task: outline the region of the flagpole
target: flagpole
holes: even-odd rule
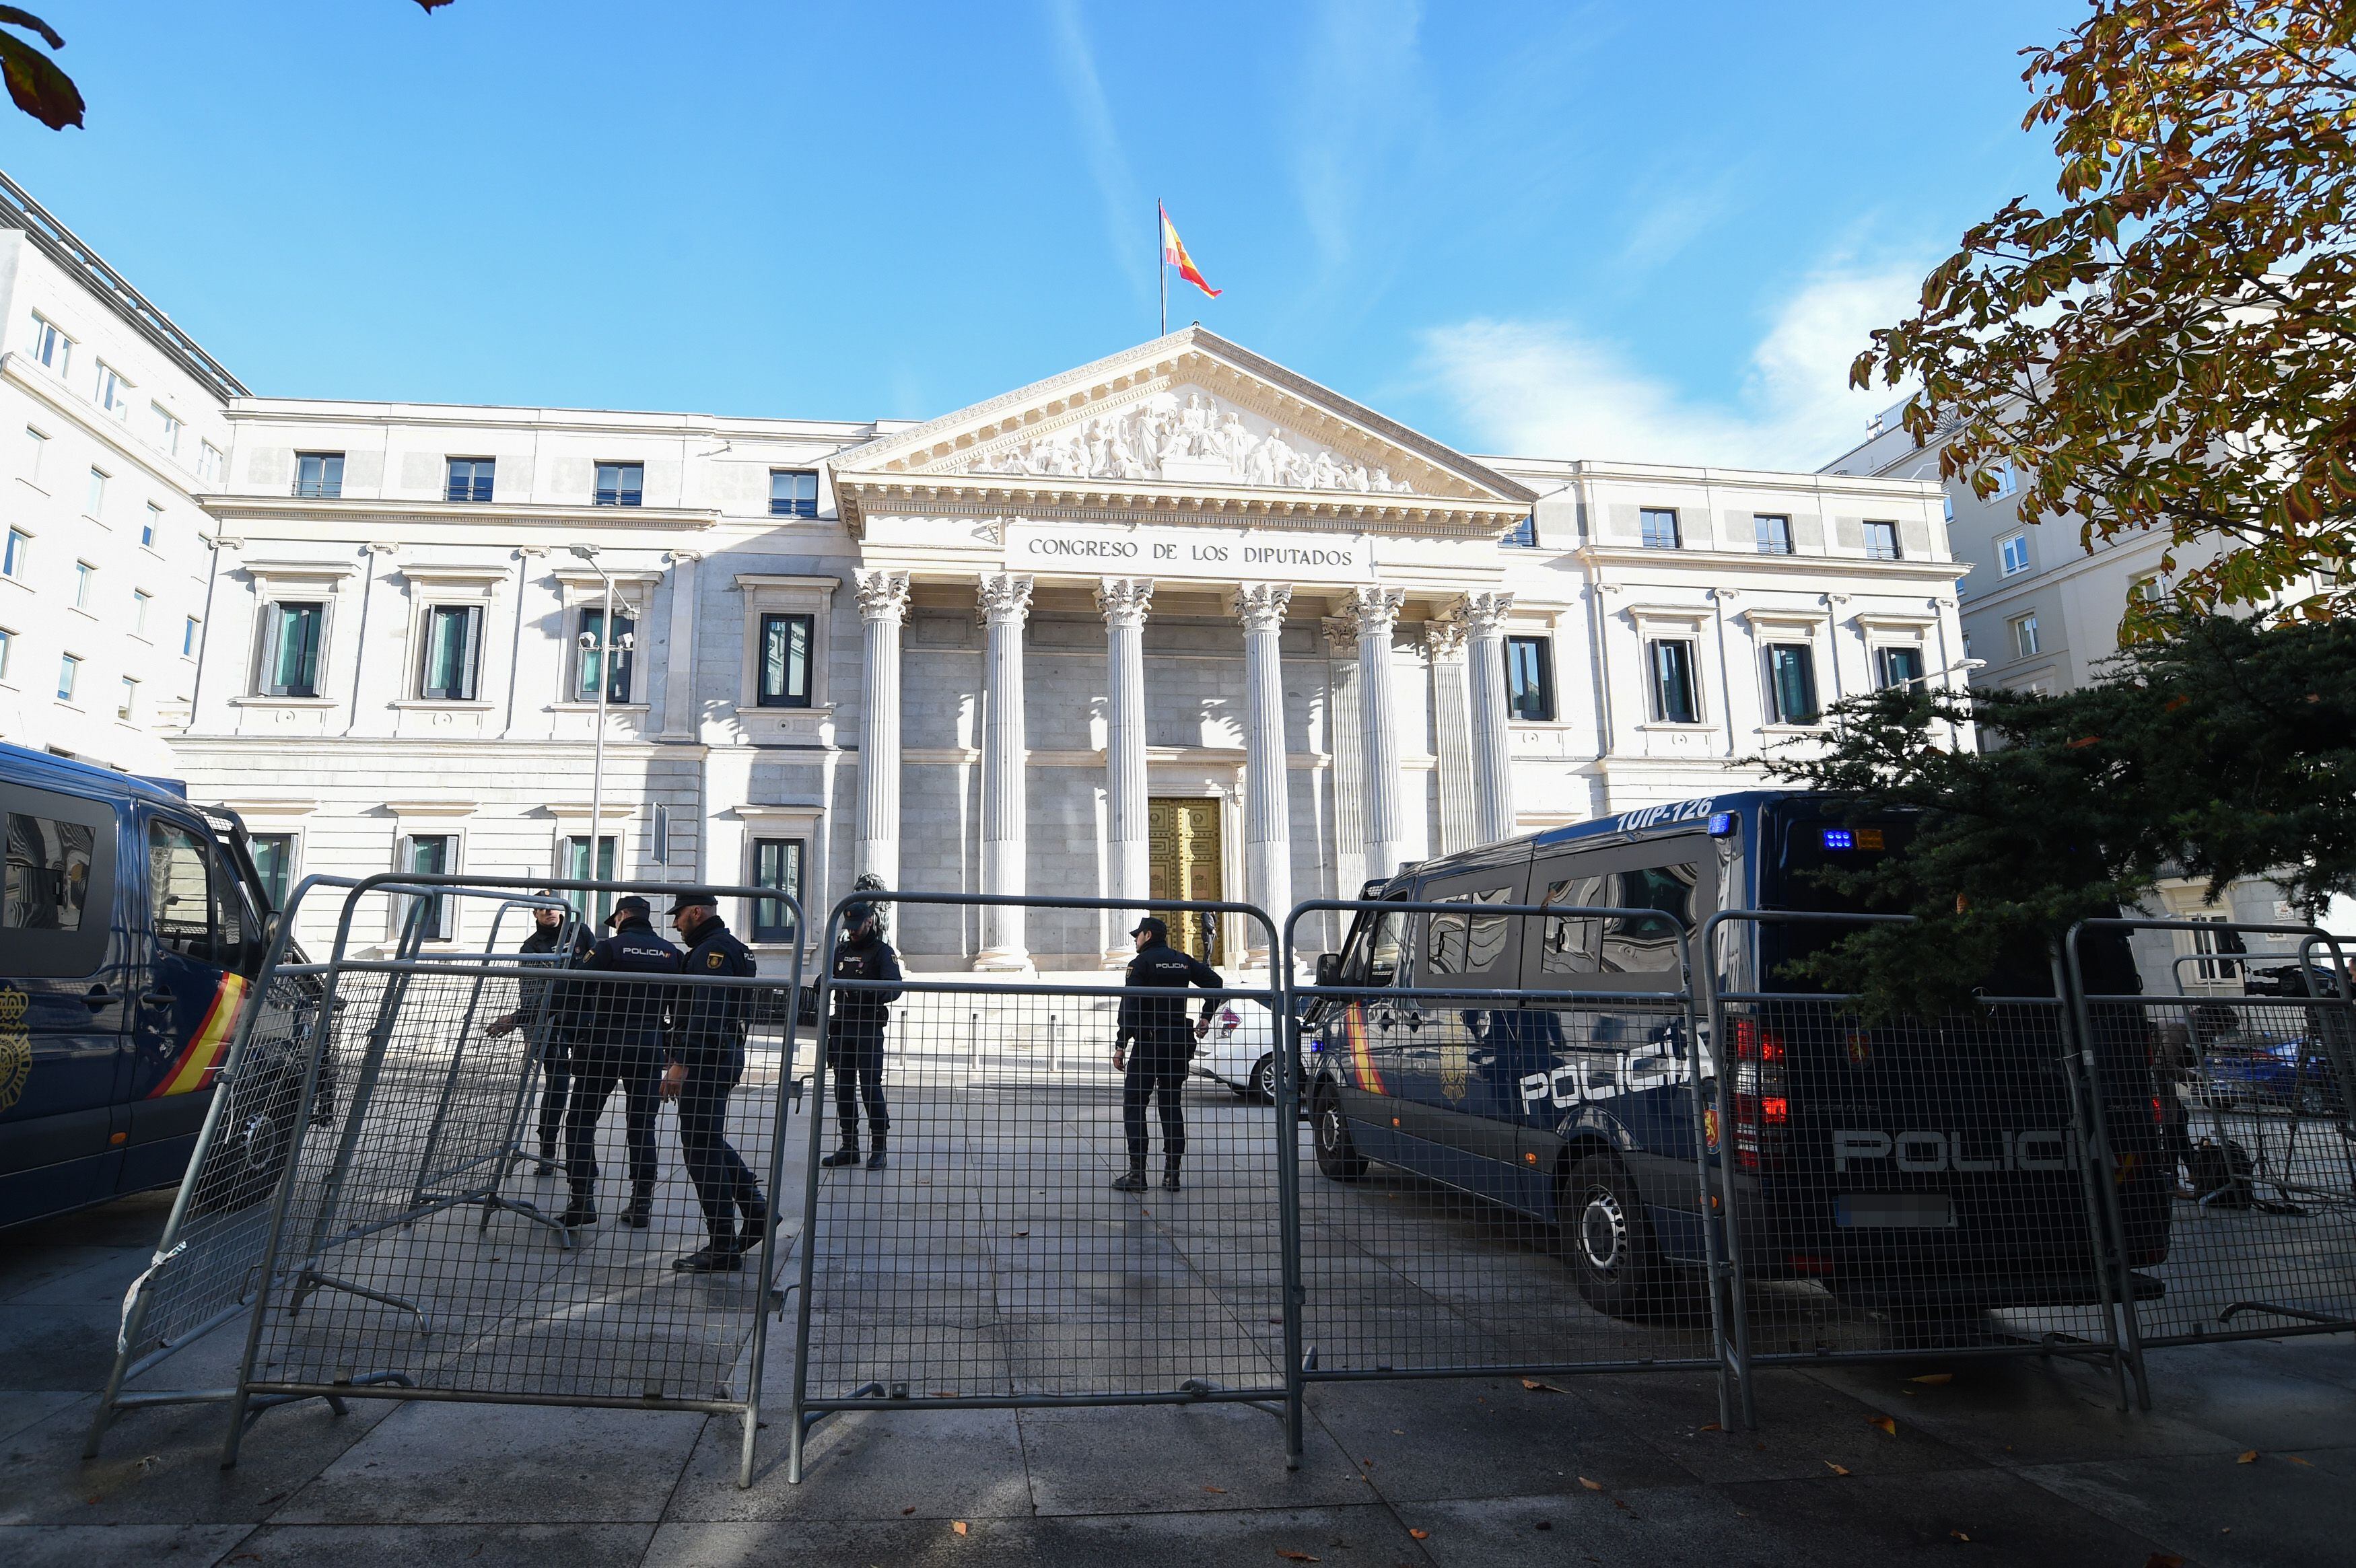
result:
[[[1167,250],[1163,234],[1165,220],[1162,206],[1157,200],[1157,216],[1155,245],[1160,297],[1160,336],[1167,336]]]

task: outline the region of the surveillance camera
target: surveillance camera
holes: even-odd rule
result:
[[[595,635],[585,631],[579,635],[578,639],[579,646],[584,650],[594,650],[597,645]]]
[[[617,648],[623,651],[633,651],[635,646],[635,636],[633,633],[625,632],[619,635],[616,645]]]

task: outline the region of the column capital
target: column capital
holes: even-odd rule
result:
[[[1511,592],[1478,591],[1460,594],[1447,608],[1447,618],[1466,624],[1471,633],[1477,635],[1493,635],[1501,629],[1515,600]]]
[[[1280,629],[1293,590],[1290,584],[1265,582],[1245,582],[1237,585],[1229,597],[1230,608],[1248,632],[1273,632]]]
[[[1459,658],[1465,648],[1469,627],[1465,620],[1441,619],[1426,622],[1423,627],[1423,639],[1429,658],[1434,663]]]
[[[1101,578],[1094,599],[1108,625],[1124,627],[1142,626],[1149,611],[1155,585],[1151,578]]]
[[[1347,614],[1324,618],[1321,623],[1321,630],[1329,648],[1333,654],[1355,657],[1358,643],[1358,629],[1355,617]]]
[[[1344,609],[1357,622],[1360,637],[1387,637],[1396,624],[1406,599],[1406,591],[1377,587],[1361,587],[1354,590]]]
[[[980,617],[986,624],[1021,627],[1027,618],[1034,581],[1029,574],[996,573],[981,576],[978,581],[977,596]]]
[[[670,549],[666,553],[666,561],[674,566],[694,563],[703,559],[703,552],[686,549]]]
[[[910,600],[910,578],[907,572],[875,570],[854,571],[854,592],[863,622],[893,621],[905,623]]]

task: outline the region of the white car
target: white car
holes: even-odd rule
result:
[[[1276,1039],[1273,1016],[1262,1004],[1242,997],[1229,997],[1212,1015],[1212,1029],[1199,1041],[1193,1072],[1227,1085],[1240,1096],[1274,1103],[1276,1085]]]

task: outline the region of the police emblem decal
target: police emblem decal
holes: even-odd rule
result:
[[[707,968],[716,970],[722,966],[723,960],[723,955],[715,950],[707,955]]]
[[[1440,1054],[1440,1083],[1442,1094],[1451,1101],[1463,1101],[1469,1088],[1470,1069],[1469,1046],[1462,1042],[1442,1043]]]
[[[0,1113],[12,1108],[20,1098],[29,1075],[32,1055],[27,1016],[29,999],[25,992],[12,988],[0,991]]]
[[[1851,1031],[1847,1035],[1846,1043],[1847,1060],[1853,1068],[1862,1068],[1869,1063],[1871,1054],[1871,1042],[1869,1035],[1862,1031]]]

